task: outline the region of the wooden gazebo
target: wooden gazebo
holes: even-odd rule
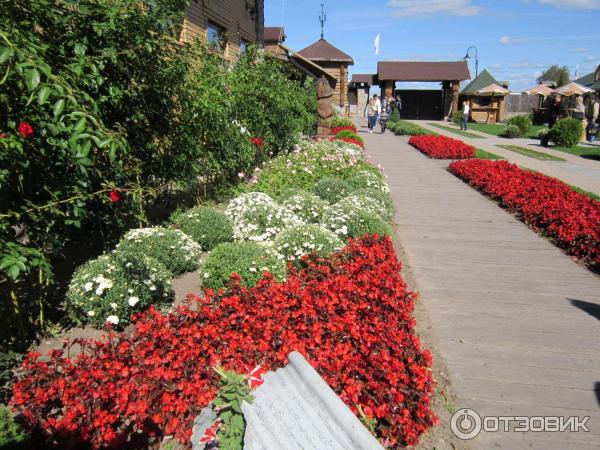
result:
[[[471,109],[470,116],[471,120],[478,123],[497,123],[505,120],[505,110],[504,99],[510,92],[507,86],[503,85],[494,78],[487,70],[483,70],[477,77],[462,90],[461,96],[468,101]]]

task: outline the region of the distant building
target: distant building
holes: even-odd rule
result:
[[[287,53],[281,44],[285,44],[286,37],[285,31],[283,27],[264,27],[264,47],[267,52],[275,56],[277,56],[283,59],[286,59]]]
[[[585,87],[592,89],[600,93],[600,66],[599,64],[595,71],[588,74],[573,81],[574,82]]]
[[[207,43],[217,51],[222,52],[225,59],[232,61],[237,60],[250,44],[263,44],[264,28],[264,0],[191,0],[185,11],[185,18],[180,38],[184,42],[190,42],[197,38]]]
[[[470,117],[474,122],[483,123],[497,123],[505,120],[505,97],[510,94],[508,87],[508,83],[496,80],[487,70],[484,70],[462,90],[460,96],[468,101],[470,105]]]
[[[323,38],[318,41],[303,49],[298,52],[299,55],[311,61],[324,69],[333,77],[338,81],[335,85],[332,103],[337,106],[344,107],[348,104],[348,88],[349,84],[348,79],[349,75],[348,70],[348,66],[354,64],[353,58],[328,42]]]

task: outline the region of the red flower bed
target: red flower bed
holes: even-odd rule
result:
[[[449,170],[455,175],[501,203],[536,231],[541,232],[551,238],[561,247],[565,248],[568,253],[582,259],[586,263],[592,266],[600,266],[600,202],[574,191],[566,184],[554,178],[545,175],[524,170],[505,161],[475,160],[450,163]]]
[[[215,397],[220,381],[212,368],[219,364],[238,371],[245,366],[261,365],[267,371],[286,365],[286,356],[293,350],[300,351],[356,414],[360,405],[367,415],[378,419],[377,436],[398,445],[412,445],[437,419],[429,407],[433,384],[430,368],[431,358],[428,350],[422,351],[414,329],[413,306],[415,295],[407,290],[391,240],[375,236],[352,242],[343,250],[325,259],[306,259],[307,268],[298,271],[291,268],[287,281],[277,284],[268,273],[255,288],[242,288],[234,275],[229,292],[208,292],[205,299],[191,297],[193,305],[180,308],[173,314],[162,314],[153,309],[139,316],[132,333],[113,334],[108,340],[85,344],[85,353],[71,360],[63,351],[54,351],[47,362],[29,354],[23,364],[19,381],[14,385],[12,405],[23,414],[30,425],[44,431],[50,440],[73,443],[90,442],[94,448],[131,448],[147,442],[154,436],[174,434],[183,442],[189,439],[194,416]]]
[[[335,136],[335,134],[336,136],[339,132],[348,130],[356,134],[358,131],[356,127],[352,125],[343,125],[345,126],[341,126],[333,127],[331,130],[331,134]]]
[[[454,139],[444,136],[418,135],[412,136],[409,140],[409,144],[413,146],[431,158],[438,159],[463,159],[476,157],[476,148],[459,140]]]

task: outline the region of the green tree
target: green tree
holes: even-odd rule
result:
[[[562,86],[570,82],[570,75],[569,70],[567,66],[563,66],[561,67],[557,65],[552,65],[538,77],[537,82],[541,83],[544,81],[554,81],[558,87]]]

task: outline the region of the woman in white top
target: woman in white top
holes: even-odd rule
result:
[[[374,94],[372,98],[367,105],[366,113],[368,124],[369,133],[372,133],[375,126],[377,122],[377,118],[381,111],[381,104],[378,98],[377,94]]]
[[[461,130],[467,130],[468,118],[469,120],[470,106],[467,100],[463,101],[463,105],[461,121]]]

